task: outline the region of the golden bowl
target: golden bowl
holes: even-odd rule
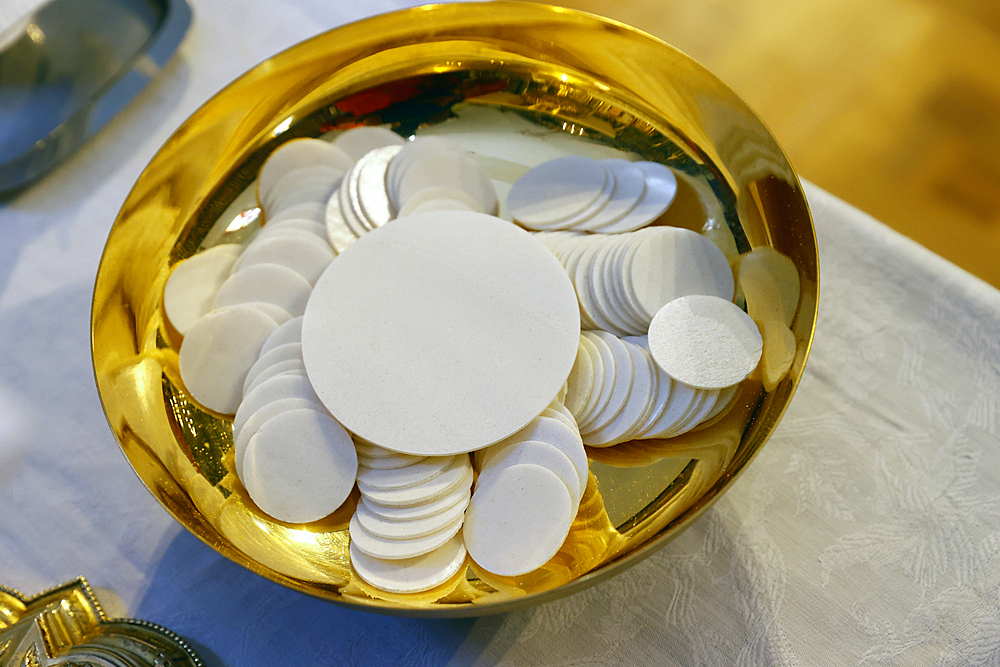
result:
[[[567,595],[628,568],[679,534],[721,495],[758,452],[779,421],[801,377],[815,326],[819,274],[814,231],[800,184],[777,142],[748,106],[711,73],[674,48],[627,26],[588,14],[536,4],[498,2],[421,7],[374,17],[321,34],[266,60],[233,82],[192,115],[161,148],[137,181],[112,227],[97,276],[92,313],[92,348],[97,385],[110,426],[136,473],[154,496],[182,524],[215,550],[254,572],[299,591],[358,608],[418,616],[455,617],[509,611]],[[627,443],[603,450],[591,450],[591,482],[565,546],[544,568],[516,579],[491,577],[470,567],[444,586],[424,594],[401,596],[374,591],[351,574],[346,527],[358,493],[330,518],[301,526],[274,521],[255,508],[233,472],[231,420],[205,411],[187,397],[177,370],[178,335],[164,319],[162,289],[173,264],[220,240],[241,240],[255,228],[253,182],[265,157],[285,140],[337,131],[359,124],[385,124],[404,135],[437,132],[471,143],[500,181],[532,161],[517,156],[539,148],[593,154],[616,150],[670,165],[680,177],[679,194],[666,223],[691,225],[712,237],[731,256],[767,245],[794,261],[800,287],[793,303],[794,360],[788,373],[772,388],[754,376],[743,382],[734,408],[708,426],[674,439]]]

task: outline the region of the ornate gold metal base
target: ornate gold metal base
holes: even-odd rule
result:
[[[58,664],[79,667],[110,667],[125,665],[166,667],[202,667],[202,661],[183,640],[171,631],[151,623],[132,619],[107,619],[95,595],[85,579],[81,577],[30,598],[0,585],[0,667],[39,667]]]

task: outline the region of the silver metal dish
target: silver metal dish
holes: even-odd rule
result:
[[[177,48],[191,21],[191,10],[185,0],[53,0],[0,34],[0,193],[10,193],[40,178],[97,132],[127,104],[160,71]]]

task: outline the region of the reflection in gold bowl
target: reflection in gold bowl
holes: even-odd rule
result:
[[[133,468],[160,503],[201,540],[242,566],[296,590],[355,607],[420,616],[467,616],[513,610],[572,593],[627,568],[676,536],[719,497],[760,449],[785,411],[803,370],[815,326],[818,270],[814,232],[800,185],[783,152],[755,114],[718,79],[677,50],[626,26],[581,13],[531,3],[433,5],[372,18],[324,33],[263,62],[224,89],[188,119],[153,158],[125,202],[110,233],[96,281],[92,318],[92,345],[97,384],[109,423]],[[542,569],[519,578],[493,577],[472,567],[437,589],[419,595],[395,596],[374,590],[351,574],[346,527],[357,501],[357,490],[336,514],[312,524],[290,525],[272,520],[254,507],[233,471],[231,419],[204,411],[188,398],[177,370],[178,335],[165,320],[161,301],[164,283],[173,264],[216,242],[245,239],[256,228],[252,183],[263,160],[280,144],[295,137],[334,133],[359,124],[385,124],[403,135],[444,133],[470,147],[500,184],[553,151],[600,155],[617,152],[670,165],[679,176],[681,189],[664,223],[691,226],[709,235],[731,256],[768,245],[793,260],[801,286],[792,327],[797,348],[790,372],[768,391],[755,375],[743,383],[733,408],[707,427],[674,439],[633,442],[591,452],[591,483],[564,547]]]

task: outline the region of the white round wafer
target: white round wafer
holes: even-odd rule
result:
[[[312,138],[296,138],[281,145],[270,154],[261,167],[257,180],[258,201],[262,193],[270,191],[276,181],[289,171],[308,166],[323,165],[346,171],[354,161],[342,150],[323,140]]]
[[[293,202],[293,193],[306,187],[318,192],[325,192],[327,196],[338,186],[346,170],[323,165],[315,165],[291,170],[276,180],[269,190],[260,190],[260,202],[267,218],[273,218],[282,211],[296,205],[323,200],[326,197],[308,198]],[[281,205],[282,200],[287,205]]]
[[[578,426],[570,413],[569,413],[563,405],[561,410],[550,406],[543,411],[540,416],[551,417],[560,421],[576,432],[578,431]]]
[[[324,225],[314,219],[298,217],[286,217],[273,222],[269,222],[263,226],[254,239],[255,241],[275,235],[288,233],[294,230],[307,232],[321,239],[325,242],[326,238],[326,230]],[[325,245],[329,250],[329,244]]]
[[[595,270],[595,259],[604,245],[599,240],[588,244],[578,259],[573,277],[573,282],[575,286],[581,311],[589,319],[596,324],[596,328],[602,330],[625,334],[606,315],[599,303],[596,296],[598,290],[603,288],[603,276]]]
[[[579,506],[582,490],[580,480],[575,467],[566,454],[550,444],[539,441],[523,441],[506,446],[492,456],[484,466],[476,482],[476,488],[488,486],[492,480],[503,468],[519,464],[527,464],[538,465],[556,474],[569,490],[574,510]]]
[[[460,147],[450,140],[442,137],[431,136],[429,137],[420,137],[406,143],[396,157],[391,161],[386,174],[386,188],[393,208],[397,211],[401,209],[403,203],[400,199],[400,184],[404,175],[414,164],[418,164],[424,155],[437,152],[446,152],[460,150]]]
[[[653,391],[655,370],[649,362],[645,352],[636,345],[623,341],[618,341],[624,346],[631,358],[632,373],[628,397],[620,413],[604,426],[583,434],[582,438],[585,445],[601,447],[610,446],[627,440],[629,434],[636,431],[637,424],[646,421],[651,404],[655,398]]]
[[[298,375],[306,377],[306,373],[304,363],[299,359],[293,359],[272,364],[262,370],[250,381],[244,383],[244,395],[263,382],[273,377],[280,375]]]
[[[625,286],[631,287],[644,314],[652,318],[662,306],[677,298],[690,295],[709,295],[730,301],[734,293],[734,278],[727,259],[714,243],[702,235],[687,229],[672,227],[659,227],[649,232],[639,246],[632,260]]]
[[[715,405],[710,413],[703,418],[702,423],[706,422],[716,417],[732,405],[739,392],[740,385],[733,385],[733,386],[720,390],[720,394]]]
[[[581,320],[581,328],[590,330],[599,328],[583,305],[580,293],[584,288],[589,289],[589,285],[576,285],[576,273],[579,267],[583,255],[594,241],[592,237],[580,237],[572,242],[562,261],[564,268],[574,285],[576,291]]]
[[[340,253],[356,240],[359,236],[349,224],[341,207],[340,198],[341,190],[337,189],[329,198],[324,208],[323,219],[326,228],[327,240],[336,253]]]
[[[630,280],[631,267],[638,249],[649,235],[659,233],[657,228],[646,228],[622,235],[625,248],[623,254],[616,258],[616,269],[618,276],[615,281],[615,289],[620,302],[627,306],[633,318],[642,325],[643,335],[648,331],[648,324],[652,317],[646,314],[639,301]]]
[[[712,412],[719,398],[721,390],[717,389],[701,390],[703,395],[697,406],[674,430],[673,435],[679,435],[688,431],[694,428],[708,417]]]
[[[755,369],[760,359],[763,343],[758,327],[750,317],[732,302],[715,296],[694,295],[677,298],[661,308],[651,322],[648,338],[650,352],[658,365],[673,378],[688,385],[704,389],[721,389],[743,381]]]
[[[425,189],[438,186],[455,187],[466,193],[476,204],[475,210],[491,214],[496,213],[498,205],[496,193],[493,184],[474,155],[458,146],[455,150],[427,152],[422,154],[417,165],[412,164],[399,178],[397,200],[399,204],[397,210],[405,207],[410,198]]]
[[[602,408],[599,406],[597,410],[585,424],[579,424],[586,443],[587,434],[603,429],[615,419],[623,410],[629,399],[634,382],[635,369],[633,365],[633,359],[624,343],[616,335],[603,331],[595,331],[590,334],[603,340],[608,346],[614,358],[614,366],[615,372],[611,393]]]
[[[265,342],[260,351],[261,355],[265,354],[272,349],[288,343],[301,343],[301,335],[302,317],[300,316],[288,320],[280,325],[268,338]]]
[[[430,481],[454,463],[452,457],[427,457],[418,462],[401,468],[385,469],[359,468],[358,477],[359,486],[363,492],[373,489],[383,491],[408,488]]]
[[[286,220],[295,219],[306,219],[322,223],[325,209],[325,203],[315,202],[307,202],[286,208],[274,215],[266,218],[264,227]]]
[[[327,241],[308,232],[305,236],[279,235],[257,239],[249,244],[241,257],[239,270],[258,264],[275,264],[288,267],[306,279],[310,284],[314,284],[335,256]]]
[[[581,212],[559,223],[560,228],[582,231],[591,231],[598,228],[594,221],[596,217],[610,201],[617,187],[616,176],[614,170],[599,161],[599,166],[606,172],[607,176],[604,187],[595,200]]]
[[[470,196],[460,189],[444,186],[436,186],[424,189],[412,195],[399,210],[397,216],[401,217],[419,212],[420,207],[431,203],[440,201],[451,202],[452,207],[461,210],[476,210],[477,203]],[[465,209],[456,205],[463,204]],[[447,210],[441,208],[439,210]]]
[[[442,546],[428,553],[418,557],[395,560],[386,560],[373,558],[359,550],[352,544],[350,548],[351,565],[358,576],[371,585],[385,591],[403,594],[425,591],[445,583],[459,572],[466,562],[467,554],[462,536],[458,533]]]
[[[252,499],[264,512],[277,519],[292,523],[303,523],[317,520],[332,513],[346,500],[354,485],[357,466],[355,451],[349,435],[338,422],[326,414],[308,409],[297,409],[283,412],[266,421],[248,443],[243,463],[243,482]]]
[[[287,267],[274,264],[254,264],[234,273],[221,285],[213,301],[213,309],[242,303],[257,302],[268,303],[282,308],[292,317],[303,315],[312,287],[308,281],[295,271]]]
[[[622,267],[629,248],[628,237],[621,235],[615,235],[613,246],[604,257],[603,268],[603,279],[604,297],[615,315],[620,328],[632,335],[644,335],[648,327],[648,320],[634,310],[626,295],[623,283],[625,274]]]
[[[600,351],[588,337],[581,335],[580,346],[589,355],[592,371],[592,384],[587,400],[579,410],[573,410],[572,414],[578,425],[590,417],[595,409],[600,399],[605,377],[605,367]]]
[[[412,456],[399,454],[392,456],[377,458],[366,456],[359,449],[358,453],[359,465],[374,469],[385,470],[405,467],[422,460],[427,457]]]
[[[702,395],[700,390],[694,388],[674,380],[660,370],[660,393],[662,405],[657,419],[642,432],[634,436],[640,439],[670,437],[696,406]]]
[[[426,504],[445,496],[457,488],[471,485],[473,476],[471,463],[466,455],[457,458],[443,471],[428,481],[415,486],[398,489],[383,490],[371,489],[366,490],[365,497],[380,505],[398,507],[407,507]]]
[[[643,195],[632,210],[616,223],[608,231],[621,231],[638,229],[652,223],[664,213],[672,203],[676,195],[677,187],[677,178],[670,168],[658,163],[647,161],[631,163],[643,171],[645,178],[645,189]]]
[[[176,330],[183,335],[194,325],[197,320],[210,311],[216,293],[222,284],[228,277],[232,267],[242,250],[240,246],[233,244],[225,244],[206,249],[188,258],[174,266],[164,288],[163,303],[165,314]]]
[[[590,283],[590,293],[598,310],[611,327],[603,329],[620,337],[645,332],[645,323],[635,322],[615,292],[615,283],[621,282],[621,275],[612,264],[619,243],[609,241],[601,244],[600,250],[594,255]]]
[[[646,186],[646,177],[643,170],[630,161],[622,159],[606,159],[601,162],[613,170],[616,181],[616,188],[612,197],[586,226],[593,231],[608,234],[627,232],[641,227],[644,223],[635,215],[625,219],[636,207],[645,196]]]
[[[475,211],[476,209],[459,200],[447,199],[433,199],[424,202],[419,205],[411,207],[409,211],[404,215],[413,215],[437,211]],[[403,206],[405,210],[409,204]]]
[[[369,443],[360,438],[356,438],[356,447],[359,453],[371,458],[400,457],[406,458],[408,455],[397,452]]]
[[[592,344],[598,355],[593,358],[595,369],[599,363],[601,370],[600,376],[601,382],[600,386],[595,383],[594,391],[596,395],[596,399],[590,411],[576,416],[581,431],[586,431],[594,419],[606,409],[615,388],[615,379],[617,371],[615,355],[607,343],[594,331],[585,331],[581,333],[581,338],[586,340]]]
[[[356,515],[358,521],[368,533],[384,539],[409,539],[423,537],[441,531],[458,519],[463,518],[468,502],[459,502],[439,513],[420,519],[408,521],[395,521],[386,519],[373,512],[362,497],[362,502],[358,504]]]
[[[316,285],[303,322],[303,357],[318,394],[333,415],[359,437],[393,450],[416,455],[446,455],[478,449],[514,433],[542,411],[562,387],[574,363],[579,339],[579,318],[573,286],[558,261],[528,233],[504,220],[479,213],[447,211],[408,217],[406,224],[387,225],[365,235],[334,260]]]
[[[633,429],[622,436],[624,441],[635,439],[648,431],[661,415],[664,405],[669,398],[671,379],[656,365],[648,351],[646,337],[627,337],[622,340],[632,344],[631,352],[638,350],[647,368],[651,378],[650,399],[646,413],[636,422]],[[640,361],[634,358],[634,363],[638,366]]]
[[[589,473],[589,465],[586,453],[580,435],[574,430],[558,419],[547,417],[539,417],[512,437],[488,448],[482,458],[481,469],[489,464],[490,458],[510,443],[529,441],[540,441],[555,447],[569,458],[577,472],[580,483],[581,489],[586,488],[586,483]]]
[[[251,438],[267,420],[284,412],[295,409],[311,409],[325,412],[321,404],[315,399],[296,397],[288,397],[275,400],[265,404],[248,416],[239,429],[234,428],[233,449],[236,473],[242,477],[244,458],[247,446]]]
[[[699,390],[674,380],[661,369],[653,360],[648,348],[648,336],[630,337],[628,340],[641,347],[649,357],[657,374],[658,384],[657,395],[654,400],[655,404],[654,415],[649,418],[645,427],[635,433],[633,437],[638,439],[668,437],[695,407],[701,395]]]
[[[272,303],[268,303],[257,301],[248,301],[237,304],[254,308],[274,319],[280,325],[292,319],[291,314],[281,307]]]
[[[287,398],[305,398],[319,402],[308,378],[294,375],[280,375],[261,383],[249,391],[240,401],[233,420],[234,433],[238,432],[251,415],[266,404],[270,402]]]
[[[467,510],[463,532],[466,546],[475,563],[489,572],[504,576],[518,576],[539,568],[557,553],[565,540],[573,520],[573,509],[570,492],[556,474],[540,466],[521,464],[503,468],[489,485],[477,489]]]
[[[688,428],[693,417],[700,412],[704,412],[706,402],[711,403],[713,400],[710,390],[695,388],[691,388],[694,393],[694,398],[691,404],[675,425],[670,429],[660,432],[657,436],[663,438],[669,438],[684,433]]]
[[[244,393],[246,393],[246,388],[259,374],[259,373],[275,363],[291,360],[296,360],[301,361],[301,343],[296,342],[292,342],[261,353],[257,359],[248,371],[244,385]]]
[[[262,229],[254,236],[246,247],[248,249],[261,242],[282,238],[294,237],[304,239],[308,242],[321,242],[328,251],[333,251],[325,241],[325,235],[319,239],[310,231],[292,226],[288,223],[298,223],[319,224],[309,221],[296,219],[280,221],[273,227],[268,226]],[[245,251],[235,263],[231,273],[236,273],[243,264]]]
[[[342,186],[333,194],[338,197],[340,210],[343,220],[356,237],[360,237],[372,229],[360,208],[360,203],[356,200],[356,195],[351,192],[350,184],[354,178],[355,166],[345,175]]]
[[[356,164],[349,185],[348,193],[356,203],[356,209],[360,211],[367,225],[372,228],[384,225],[395,216],[386,189],[386,174],[390,161],[402,149],[401,145],[391,145],[374,149],[361,158]]]
[[[237,305],[213,310],[202,317],[190,328],[181,345],[178,362],[181,377],[188,392],[200,404],[219,413],[230,414],[235,413],[241,401],[243,383],[247,372],[256,359],[262,345],[279,324],[254,306]]]
[[[438,514],[460,503],[467,505],[471,494],[471,479],[470,485],[457,487],[448,493],[433,501],[408,507],[402,507],[381,505],[369,498],[362,498],[362,502],[366,504],[371,511],[383,519],[401,522],[424,519]]]
[[[461,530],[463,523],[463,516],[459,516],[451,522],[435,532],[418,537],[406,538],[386,538],[377,536],[366,529],[361,523],[357,514],[352,517],[349,528],[351,539],[351,545],[358,550],[375,558],[394,560],[416,557],[430,552],[444,545]]]
[[[605,189],[610,173],[599,163],[583,156],[567,156],[545,162],[529,170],[512,185],[507,198],[507,208],[516,221],[528,227],[542,229],[549,228],[582,212],[594,203]]]
[[[388,128],[381,126],[359,126],[344,131],[332,140],[332,145],[344,151],[355,161],[359,160],[369,152],[385,146],[401,146],[406,143],[405,139]]]

